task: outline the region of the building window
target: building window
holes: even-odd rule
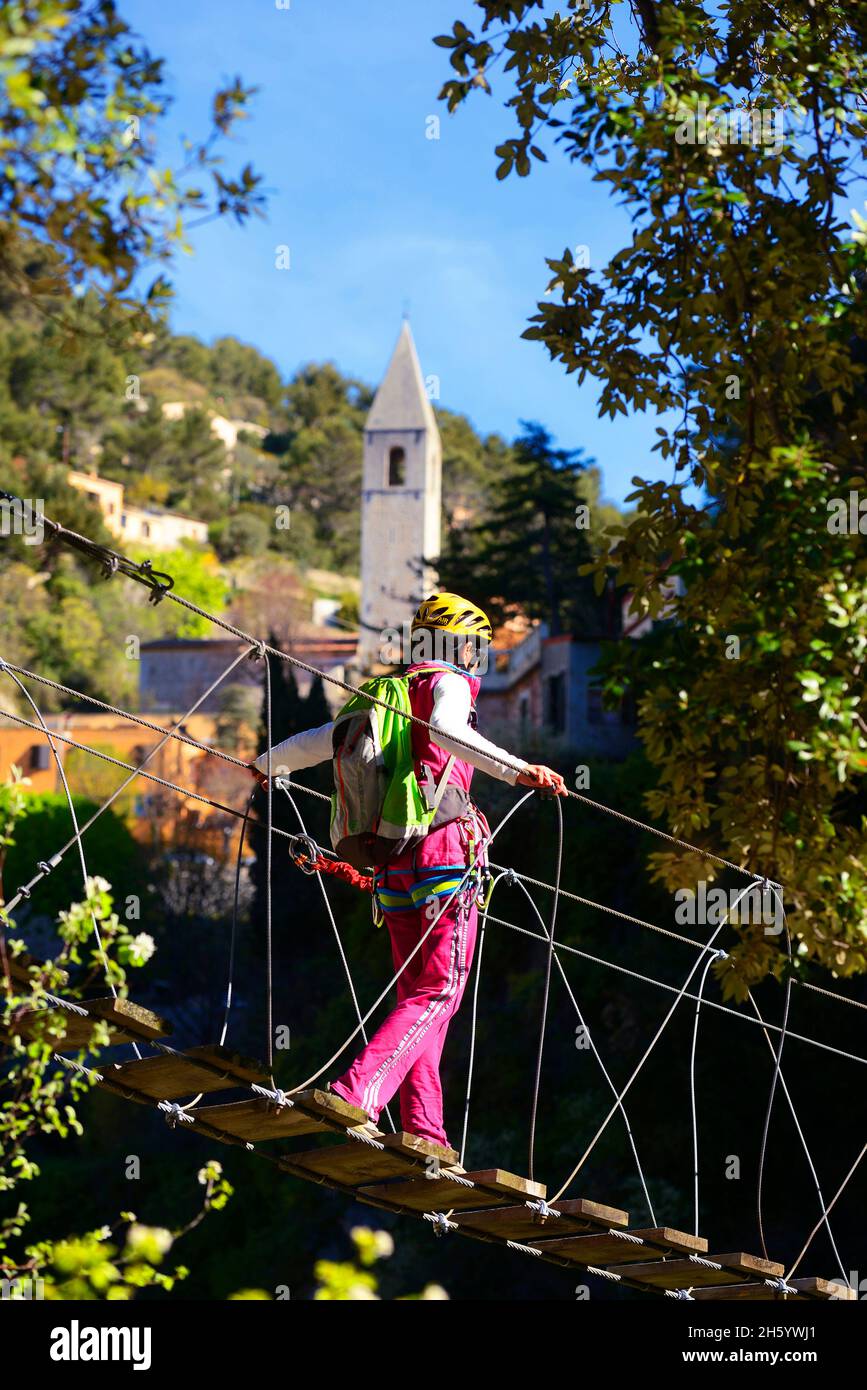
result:
[[[41,771],[49,769],[51,754],[50,749],[46,743],[32,746],[29,751],[28,759],[30,771]]]
[[[401,486],[405,485],[405,452],[402,447],[397,446],[390,448],[388,462],[388,483],[389,487]]]
[[[548,677],[546,685],[546,697],[547,709],[546,722],[551,732],[558,734],[565,732],[566,723],[565,696],[565,676],[562,672]]]
[[[143,521],[141,530],[143,538],[149,538],[151,533],[150,524]]]

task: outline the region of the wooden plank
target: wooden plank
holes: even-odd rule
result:
[[[623,1273],[627,1277],[655,1287],[670,1289],[704,1287],[742,1284],[745,1276],[759,1279],[781,1277],[785,1272],[783,1266],[742,1252],[700,1257],[720,1268],[708,1268],[707,1264],[687,1259],[676,1259],[646,1263],[608,1266],[610,1273]]]
[[[843,1285],[842,1281],[811,1277],[787,1280],[788,1285],[796,1290],[796,1294],[787,1294],[764,1283],[746,1284],[714,1290],[697,1290],[693,1297],[707,1299],[715,1296],[721,1299],[742,1300],[754,1299],[763,1301],[772,1300],[799,1301],[822,1300],[856,1301],[857,1291]]]
[[[543,1200],[548,1192],[545,1185],[497,1168],[498,1169],[475,1170],[462,1175],[478,1186],[495,1190],[514,1199],[521,1196],[526,1200]]]
[[[683,1254],[705,1254],[708,1248],[706,1239],[665,1227],[629,1231],[628,1235],[639,1238],[640,1244],[625,1240],[612,1233],[571,1236],[561,1239],[549,1239],[544,1242],[545,1254],[552,1253],[576,1263],[600,1266],[614,1266],[622,1264],[647,1262],[656,1249]],[[541,1243],[534,1238],[527,1242],[533,1246]]]
[[[294,1093],[291,1098],[297,1107],[314,1116],[340,1126],[345,1129],[367,1123],[368,1119],[366,1112],[330,1091],[314,1088]]]
[[[424,1178],[402,1183],[394,1183],[380,1188],[368,1187],[360,1189],[360,1194],[373,1198],[382,1197],[386,1200],[410,1209],[425,1212],[450,1209],[461,1210],[513,1204],[516,1199],[537,1199],[545,1196],[545,1186],[499,1169],[487,1169],[460,1175],[474,1184],[471,1188],[450,1180],[446,1172],[439,1178]]]
[[[135,1040],[149,1040],[170,1035],[171,1027],[164,1019],[130,1000],[110,997],[76,1002],[76,1008],[55,1007],[46,1002],[44,1006],[25,1010],[8,1024],[6,1031],[28,1039],[47,1037],[53,1041],[56,1050],[60,1052],[79,1051],[90,1046],[97,1021],[105,1022],[108,1026],[111,1046]],[[63,1024],[63,1036],[55,1035],[49,1030]]]
[[[46,1006],[41,1008],[25,1010],[9,1020],[3,1031],[6,1036],[16,1035],[26,1040],[43,1040],[50,1043],[58,1051],[78,1051],[88,1046],[94,1031],[94,1021],[86,1015],[66,1009]]]
[[[759,1281],[751,1283],[721,1286],[713,1288],[695,1288],[692,1297],[698,1301],[775,1301],[785,1298],[785,1301],[806,1301],[802,1294],[785,1295]]]
[[[449,1167],[457,1161],[458,1153],[417,1137],[400,1133],[395,1135],[384,1135],[376,1141],[383,1146],[378,1148],[351,1138],[345,1143],[296,1154],[288,1154],[283,1157],[283,1166],[299,1175],[328,1180],[347,1186],[354,1186],[406,1175],[414,1168],[422,1168],[433,1159],[442,1167]]]
[[[408,1158],[421,1159],[427,1166],[427,1161],[432,1159],[441,1166],[451,1167],[458,1163],[459,1155],[457,1151],[440,1145],[413,1134],[402,1132],[391,1134],[384,1134],[381,1139],[387,1149],[396,1151]],[[429,1171],[433,1171],[435,1165],[431,1163]]]
[[[108,1023],[111,1031],[124,1031],[131,1037],[142,1039],[162,1038],[172,1035],[172,1025],[159,1015],[127,998],[104,998],[82,1000],[82,1005],[89,1013]]]
[[[569,1235],[601,1229],[628,1227],[629,1218],[627,1212],[585,1199],[569,1199],[552,1204],[553,1209],[560,1212],[560,1217],[549,1217],[544,1220],[526,1204],[462,1214],[459,1224],[462,1228],[491,1235],[498,1238],[538,1244]]]
[[[335,1095],[316,1089],[291,1097],[293,1105],[281,1106],[263,1097],[252,1097],[235,1103],[198,1107],[191,1113],[215,1128],[247,1143],[329,1132],[333,1129],[326,1119],[349,1128],[366,1122],[366,1114]]]
[[[30,985],[33,980],[33,976],[45,968],[46,962],[32,956],[27,951],[14,954],[7,950],[6,955],[6,960],[10,976],[15,982]],[[64,984],[68,981],[67,971],[60,970],[57,975],[59,983]],[[0,977],[4,973],[0,966]]]
[[[328,1126],[293,1107],[277,1105],[262,1097],[253,1097],[244,1100],[217,1105],[197,1106],[191,1113],[194,1117],[239,1140],[252,1143],[265,1140],[278,1139],[327,1131]]]
[[[154,1100],[171,1100],[202,1092],[206,1093],[254,1083],[267,1085],[268,1075],[263,1065],[219,1045],[203,1045],[179,1054],[166,1054],[109,1065],[103,1069],[101,1085],[133,1099]]]
[[[718,1255],[711,1255],[707,1257],[727,1269],[737,1271],[760,1278],[781,1278],[785,1272],[785,1267],[781,1264],[742,1252],[730,1252]]]
[[[437,1179],[424,1179],[359,1187],[359,1196],[376,1200],[380,1198],[402,1207],[421,1212],[459,1210],[469,1207],[494,1206],[504,1205],[510,1200],[495,1192],[487,1193],[475,1187],[467,1188],[443,1176]]]

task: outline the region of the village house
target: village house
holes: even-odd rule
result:
[[[125,501],[123,484],[101,477],[95,472],[81,472],[71,469],[66,477],[69,485],[83,492],[100,507],[107,529],[116,537],[130,543],[146,542],[156,550],[173,549],[186,539],[202,544],[208,543],[208,524],[180,514],[155,507],[139,507]]]

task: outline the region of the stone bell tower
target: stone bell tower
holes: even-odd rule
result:
[[[391,361],[379,387],[365,425],[361,517],[361,630],[357,662],[362,670],[370,671],[381,662],[382,634],[385,629],[398,628],[410,620],[420,600],[436,586],[436,575],[429,562],[439,555],[441,539],[441,442],[434,414],[426,392],[409,323],[404,321]]]

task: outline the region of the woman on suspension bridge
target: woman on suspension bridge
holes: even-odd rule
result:
[[[373,1123],[399,1088],[402,1129],[447,1148],[439,1065],[449,1023],[461,1002],[476,940],[477,906],[489,829],[469,793],[475,768],[504,781],[559,795],[567,790],[562,776],[546,766],[524,763],[477,733],[475,705],[492,629],[484,611],[456,594],[441,592],[421,603],[410,628],[413,655],[421,645],[447,658],[410,663],[401,676],[370,680],[362,689],[391,708],[354,696],[331,723],[295,735],[269,750],[272,779],[333,758],[336,788],[332,811],[332,842],[342,857],[360,867],[374,866],[373,893],[389,932],[397,981],[397,1005],[346,1072],[329,1086],[332,1092],[365,1111]],[[267,751],[250,768],[264,785],[269,760]]]

